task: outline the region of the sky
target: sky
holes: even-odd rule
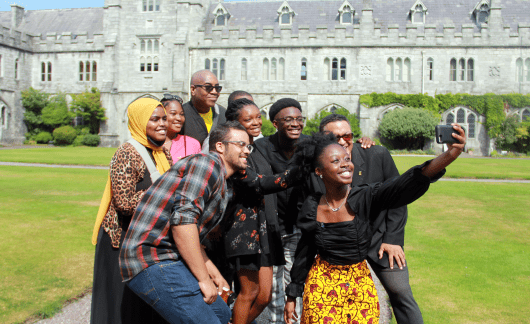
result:
[[[104,0],[38,0],[13,0],[9,1],[5,0],[0,0],[0,11],[10,11],[11,9],[10,5],[14,3],[23,6],[27,10],[53,9],[70,8],[102,7],[104,4]]]

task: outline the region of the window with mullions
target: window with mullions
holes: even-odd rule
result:
[[[410,58],[406,57],[407,58],[396,57],[398,58],[387,58],[386,79],[387,81],[404,82],[410,82],[411,78],[411,62]]]
[[[527,109],[525,109],[522,114],[522,121],[530,121],[530,111]]]
[[[325,79],[334,81],[339,80],[346,80],[347,62],[345,58],[337,59],[339,58],[324,58],[324,67]]]
[[[302,58],[301,63],[301,80],[307,80],[307,60],[306,58]]]
[[[427,63],[427,74],[428,72],[427,80],[432,81],[433,81],[433,58],[428,58]]]
[[[263,62],[262,77],[263,80],[279,81],[283,81],[285,77],[285,60],[282,58],[272,58],[269,60],[268,58],[264,58]]]
[[[146,12],[159,11],[160,11],[160,0],[142,0],[142,11]]]
[[[160,44],[159,39],[150,39],[146,38],[140,40],[140,72],[159,72],[159,59],[158,57]]]
[[[225,80],[225,59],[221,58],[222,59],[215,58],[211,60],[207,58],[206,60],[205,58],[205,68],[206,70],[210,70],[218,79],[219,80]]]
[[[44,82],[51,82],[52,80],[52,63],[50,62],[41,62],[41,81]]]
[[[474,82],[474,60],[471,58],[468,59],[462,58],[458,60],[458,65],[456,59],[452,58],[450,61],[450,81],[463,81]]]

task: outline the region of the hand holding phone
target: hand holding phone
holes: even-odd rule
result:
[[[454,143],[458,143],[458,140],[454,137],[452,135],[453,133],[459,136],[459,132],[453,128],[453,125],[436,125],[435,128],[436,138],[436,142],[439,144]]]

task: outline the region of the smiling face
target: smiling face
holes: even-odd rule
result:
[[[261,114],[259,110],[256,106],[252,105],[247,105],[242,108],[239,112],[238,122],[244,126],[247,131],[248,135],[253,138],[259,136],[261,132],[262,123]]]
[[[193,85],[190,86],[193,106],[200,112],[203,113],[207,112],[209,108],[213,107],[218,99],[220,94],[215,88],[209,92],[202,86],[206,85],[215,86],[220,86],[217,77],[212,73],[208,71],[204,71],[204,72],[193,80],[192,79]],[[199,85],[202,87],[197,87],[194,85]]]
[[[168,124],[166,115],[163,107],[160,106],[155,109],[148,122],[146,128],[146,133],[148,137],[155,141],[164,141],[166,138]]]
[[[168,135],[173,135],[179,134],[183,126],[185,121],[185,117],[183,109],[180,103],[175,100],[171,100],[165,108],[167,113],[168,129]]]
[[[291,140],[297,140],[300,136],[302,132],[304,125],[295,119],[302,117],[302,113],[298,108],[294,107],[288,107],[283,109],[277,113],[274,119],[273,124],[277,129],[279,133],[283,138],[287,138]],[[285,119],[290,119],[290,118],[294,119],[290,123],[285,121]]]
[[[231,129],[228,138],[225,142],[220,143],[224,146],[221,153],[225,162],[227,168],[236,171],[243,170],[247,168],[247,159],[250,152],[245,145],[249,145],[249,138],[248,134],[244,131],[235,129]],[[231,142],[244,142],[245,146],[241,146],[237,143],[228,143]]]
[[[320,166],[315,169],[315,173],[320,176],[321,175],[325,183],[329,183],[331,185],[346,185],[351,183],[352,181],[354,166],[347,151],[339,144],[332,144],[325,148],[320,155],[319,160],[319,164]]]
[[[331,122],[327,124],[324,128],[324,132],[330,132],[337,137],[341,137],[338,142],[347,152],[351,153],[353,146],[353,138],[349,140],[345,140],[343,136],[352,133],[350,125],[345,121],[340,120],[340,121]]]

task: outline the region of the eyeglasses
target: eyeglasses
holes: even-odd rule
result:
[[[206,85],[192,85],[196,87],[201,87],[205,89],[208,93],[212,92],[213,89],[215,89],[217,93],[220,93],[222,89],[222,86],[216,85],[218,86],[214,86],[209,84],[204,84]]]
[[[353,140],[354,134],[352,133],[346,133],[348,134],[340,135],[335,135],[335,136],[338,142],[341,138],[346,141],[348,142]]]
[[[243,141],[224,141],[221,143],[231,143],[236,145],[242,149],[246,147],[249,151],[249,154],[252,153],[253,149],[253,146],[249,144],[247,144]]]
[[[175,100],[179,102],[181,104],[183,104],[183,99],[180,97],[179,96],[166,93],[163,95],[163,99],[160,101],[166,101]]]
[[[293,123],[293,121],[295,121],[300,124],[303,124],[306,118],[304,117],[295,117],[297,118],[291,117],[287,117],[283,118],[277,118],[286,124],[287,125],[289,125]]]

